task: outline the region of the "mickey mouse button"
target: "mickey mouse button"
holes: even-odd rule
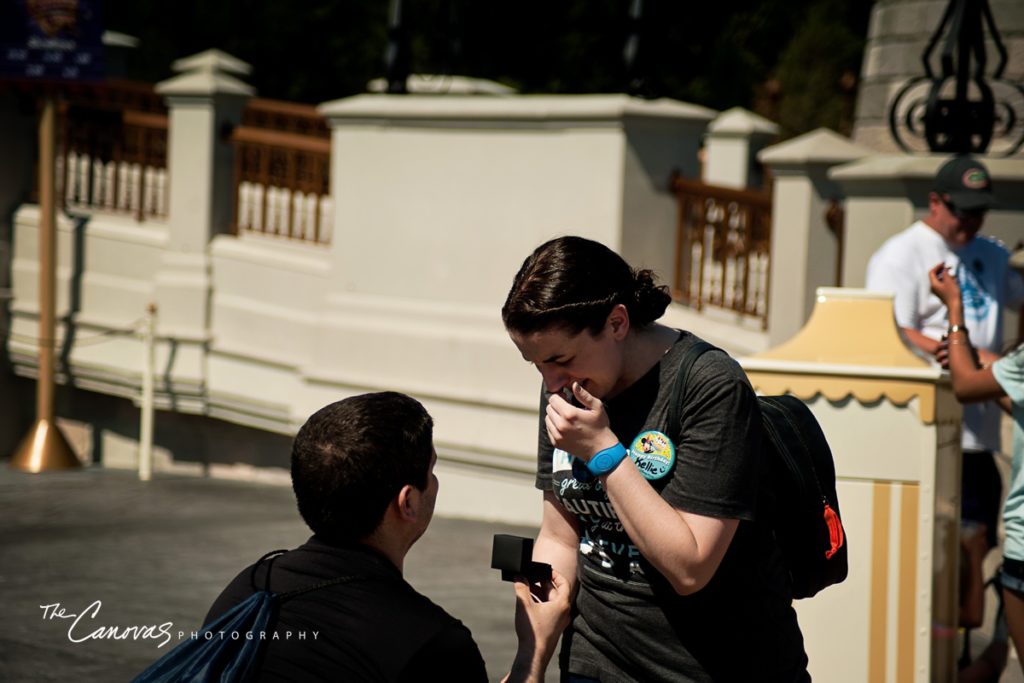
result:
[[[643,432],[635,438],[630,448],[630,457],[642,475],[649,480],[657,480],[667,475],[675,460],[675,447],[671,440],[663,433],[651,430]]]

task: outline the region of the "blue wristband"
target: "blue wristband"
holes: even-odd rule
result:
[[[595,476],[600,476],[609,473],[617,467],[628,454],[627,450],[620,442],[597,453],[587,462],[587,469]]]

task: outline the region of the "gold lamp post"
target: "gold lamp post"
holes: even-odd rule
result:
[[[80,468],[81,464],[54,420],[54,396],[55,282],[56,241],[55,184],[56,98],[52,90],[47,90],[39,126],[39,204],[40,208],[39,243],[39,310],[37,404],[37,418],[33,427],[20,444],[10,463],[10,468],[35,473],[50,470]]]

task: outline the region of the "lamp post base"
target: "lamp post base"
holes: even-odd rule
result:
[[[74,453],[57,424],[46,420],[37,420],[33,427],[20,444],[10,462],[10,468],[27,472],[36,473],[52,470],[81,468],[83,464]]]

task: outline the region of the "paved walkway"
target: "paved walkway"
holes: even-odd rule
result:
[[[71,634],[87,635],[102,626],[160,625],[171,621],[174,635],[196,629],[214,598],[236,572],[268,550],[298,546],[310,535],[296,511],[292,491],[286,486],[164,475],[147,484],[139,482],[131,472],[99,469],[31,475],[15,472],[0,463],[0,600],[6,615],[0,622],[0,681],[126,681],[168,649],[155,647],[158,641],[90,640],[73,644],[67,636],[72,619],[48,618],[41,606],[58,604],[65,614],[78,614],[100,601],[97,613],[91,612]],[[512,590],[489,567],[491,537],[495,533],[536,534],[533,529],[461,520],[437,518],[407,559],[406,576],[412,584],[469,626],[478,642],[493,681],[505,673],[514,653]],[[1016,658],[1002,679],[1004,683],[1024,683]],[[981,630],[976,641],[982,646],[988,629]],[[548,680],[558,680],[552,666]]]

